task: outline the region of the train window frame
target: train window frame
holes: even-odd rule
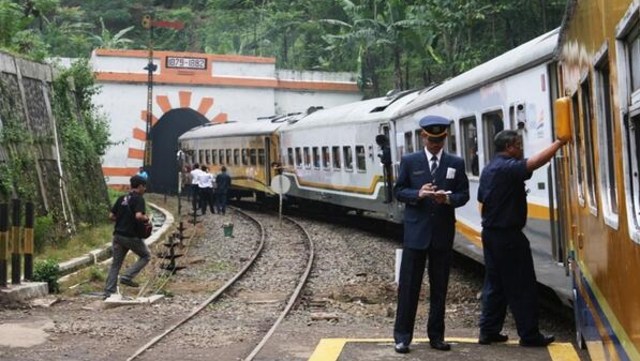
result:
[[[255,148],[250,148],[249,151],[249,164],[252,166],[256,166],[257,164],[257,153]]]
[[[611,70],[609,63],[609,50],[607,41],[606,40],[594,57],[594,82],[595,110],[599,151],[600,156],[599,161],[599,174],[604,176],[600,176],[599,182],[600,190],[600,200],[603,206],[603,218],[606,225],[617,230],[619,227],[619,195],[617,189],[618,184],[615,169],[615,157],[616,157],[614,136],[615,132],[612,97]]]
[[[301,147],[296,147],[294,148],[295,160],[295,166],[300,168],[301,167],[303,166],[303,160]]]
[[[311,154],[310,147],[306,146],[304,147],[303,148],[303,155],[304,167],[308,169],[310,169],[312,165]]]
[[[355,149],[356,168],[358,172],[362,173],[366,172],[366,149],[364,145],[357,145],[356,144]]]
[[[354,168],[354,160],[353,149],[350,145],[346,145],[342,147],[343,158],[344,160],[344,167],[345,171],[349,172],[353,172]]]
[[[240,165],[240,150],[239,148],[235,148],[234,150],[233,148],[233,164],[237,166],[238,165]]]
[[[198,152],[198,163],[203,164],[204,158],[205,160],[204,154],[204,150],[202,149],[201,148]]]
[[[479,158],[478,143],[478,136],[477,117],[475,114],[459,118],[458,122],[460,126],[461,153],[465,163],[465,170],[468,177],[478,179],[481,171]],[[469,138],[468,129],[469,125],[473,125],[475,134],[472,141],[475,145],[471,146],[468,142]],[[472,155],[471,148],[475,147],[476,151]],[[478,169],[473,169],[475,163]]]
[[[446,147],[448,153],[453,154],[457,154],[456,133],[455,122],[450,120],[450,124],[447,137],[445,140],[446,144],[445,145],[445,149]]]
[[[210,149],[206,149],[205,152],[205,164],[207,165],[211,164],[211,151]]]
[[[640,4],[636,3],[630,5],[622,20],[616,27],[616,68],[618,75],[618,83],[620,111],[622,122],[623,174],[628,175],[624,177],[625,196],[625,200],[629,235],[636,243],[640,243],[640,182],[638,178],[640,155],[640,128],[640,92],[634,92],[632,84],[628,81],[630,74],[629,38],[640,33]]]
[[[333,146],[331,147],[332,161],[332,169],[336,171],[342,169],[341,156],[340,146]]]
[[[217,164],[218,160],[218,153],[217,149],[213,149],[212,148],[211,153],[212,164]]]
[[[499,108],[489,109],[482,112],[481,116],[483,139],[483,146],[484,164],[485,166],[492,160],[496,153],[495,146],[493,141],[497,133],[505,129],[505,112],[501,107]],[[496,124],[499,124],[501,129],[496,130]],[[492,118],[494,115],[498,115],[498,119]]]
[[[587,76],[583,78],[580,83],[581,105],[581,121],[583,136],[583,141],[584,169],[586,177],[587,203],[590,211],[592,215],[597,216],[598,212],[597,202],[598,196],[596,187],[597,181],[595,171],[596,166],[594,145],[597,141],[594,139],[593,128],[594,124],[593,93],[592,80],[587,72]]]
[[[322,151],[322,165],[324,170],[329,171],[331,168],[331,155],[329,146],[323,146],[321,147]]]
[[[574,130],[573,135],[573,145],[575,164],[575,174],[577,181],[577,190],[578,202],[581,207],[585,206],[584,178],[583,171],[582,146],[582,134],[580,125],[581,123],[581,110],[579,92],[575,91],[571,97],[572,111],[572,125]]]
[[[259,166],[263,166],[266,164],[266,160],[265,158],[266,152],[264,148],[259,148],[257,151],[257,158],[258,164]]]
[[[422,140],[422,128],[417,128],[419,129],[415,129],[414,132],[415,146],[414,151],[417,152],[425,148]]]
[[[287,164],[290,166],[295,166],[294,153],[294,151],[292,147],[288,147],[287,150]]]
[[[413,136],[413,132],[412,131],[408,131],[404,133],[404,142],[407,153],[413,153],[415,148],[414,147]]]
[[[218,149],[218,163],[221,165],[225,164],[224,151],[224,149]]]
[[[320,157],[319,148],[318,146],[314,146],[311,148],[313,167],[315,169],[320,169],[321,162]]]
[[[232,155],[232,149],[225,149],[225,153],[226,163],[227,165],[231,165]]]
[[[242,165],[245,166],[249,165],[248,154],[248,149],[246,148],[242,148],[241,151],[241,157]]]

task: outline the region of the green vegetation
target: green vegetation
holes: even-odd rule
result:
[[[59,274],[59,267],[57,262],[53,259],[48,258],[40,261],[36,261],[34,265],[33,278],[34,281],[47,282],[49,289],[49,293],[59,293],[60,289],[59,288],[58,280]]]
[[[0,48],[39,59],[56,56],[67,57],[88,57],[95,47],[146,49],[149,43],[149,31],[141,27],[141,18],[148,13],[155,19],[184,22],[183,30],[160,28],[153,29],[153,44],[155,49],[275,57],[279,68],[302,70],[349,71],[359,73],[359,83],[368,95],[380,95],[393,88],[404,89],[425,86],[453,76],[560,25],[567,0],[268,0],[261,1],[243,0],[29,0],[0,0]]]

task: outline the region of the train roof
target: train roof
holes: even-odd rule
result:
[[[468,71],[449,80],[434,88],[425,90],[412,102],[398,111],[392,118],[398,118],[408,115],[454,96],[465,93],[471,90],[499,80],[513,74],[551,60],[554,56],[559,37],[559,27],[505,53]]]
[[[258,119],[254,121],[233,121],[222,123],[208,124],[191,129],[179,137],[179,141],[194,139],[216,137],[249,136],[271,134],[284,124],[286,124],[287,120],[293,119],[302,116],[299,114],[291,114],[291,115],[267,117]]]
[[[401,92],[394,93],[387,96],[361,101],[346,104],[316,111],[304,117],[282,129],[283,132],[301,130],[319,127],[328,127],[340,124],[344,124],[376,121],[380,119],[388,119],[400,108],[416,97],[418,93],[415,89]]]

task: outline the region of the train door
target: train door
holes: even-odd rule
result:
[[[378,158],[379,158],[383,168],[384,194],[384,199],[385,203],[392,203],[393,198],[392,194],[393,182],[393,174],[391,150],[390,137],[390,129],[388,124],[381,124],[375,140],[379,148]]]
[[[268,186],[271,184],[272,175],[272,171],[271,148],[271,140],[269,137],[265,137],[264,142],[264,165],[265,181],[265,185]]]

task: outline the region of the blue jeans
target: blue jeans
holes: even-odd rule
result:
[[[149,249],[142,239],[133,237],[127,237],[119,235],[114,235],[112,242],[112,254],[113,260],[108,274],[104,291],[105,295],[108,294],[116,293],[117,289],[117,280],[120,269],[128,251],[130,250],[138,256],[138,260],[125,271],[121,277],[125,279],[132,280],[147,264],[150,260],[151,256]]]

